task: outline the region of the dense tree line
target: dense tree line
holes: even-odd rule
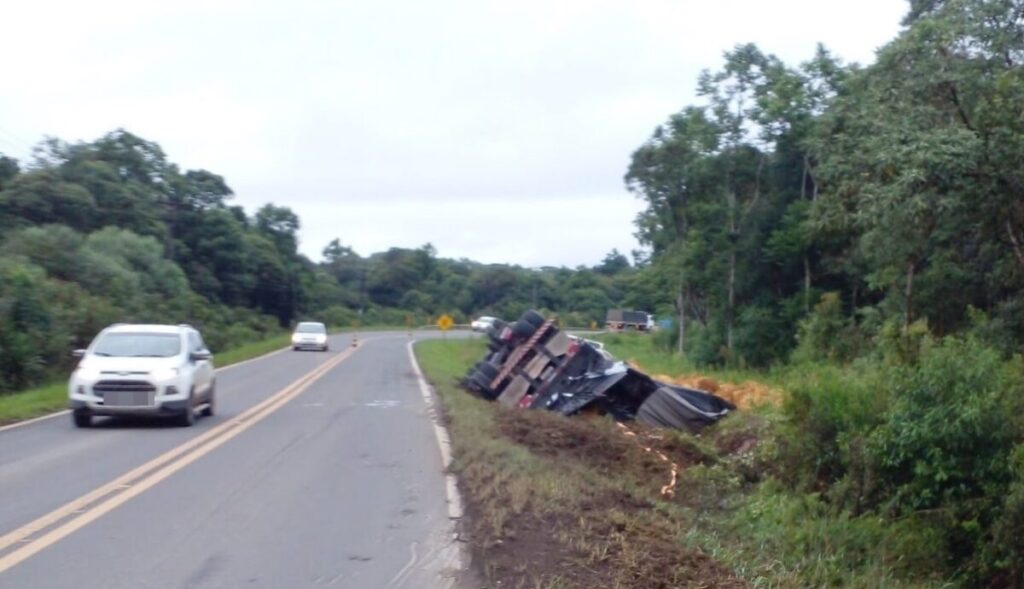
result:
[[[51,138],[38,145],[32,161],[25,164],[0,155],[0,391],[18,390],[68,368],[70,348],[86,344],[100,328],[117,321],[190,322],[203,329],[214,350],[256,339],[304,318],[326,320],[334,326],[423,324],[445,312],[464,322],[479,312],[511,317],[532,306],[562,312],[564,320],[582,325],[603,318],[606,309],[622,298],[635,274],[625,256],[614,251],[597,267],[528,269],[511,265],[485,265],[466,260],[439,259],[430,244],[414,249],[393,248],[363,258],[336,238],[323,251],[323,262],[312,261],[298,252],[299,217],[287,207],[268,203],[251,214],[230,202],[233,194],[224,178],[205,170],[182,170],[169,160],[158,145],[120,129],[92,142],[70,144]]]
[[[888,322],[905,329],[918,320],[938,335],[962,331],[983,313],[990,339],[1010,352],[1024,337],[1024,135],[1023,3],[1009,0],[914,0],[900,36],[879,51],[877,61],[869,67],[845,65],[821,46],[808,62],[793,67],[749,44],[729,51],[720,70],[704,72],[698,86],[702,101],[671,116],[633,155],[625,183],[648,204],[638,221],[638,236],[651,253],[648,279],[663,284],[649,306],[671,307],[678,318],[676,346],[698,362],[741,361],[760,365],[787,357],[797,344],[797,327],[825,293],[836,293],[847,318],[848,335],[876,335]]]
[[[885,524],[887,544],[878,563],[918,580],[951,580],[960,586],[1021,587],[1024,580],[1024,434],[1021,351],[1024,338],[1024,4],[1021,0],[912,0],[901,31],[867,68],[844,64],[822,47],[806,62],[793,67],[749,44],[728,51],[721,68],[703,73],[698,84],[701,101],[672,115],[634,154],[624,181],[647,205],[637,221],[638,236],[651,255],[634,280],[649,285],[645,306],[671,308],[678,320],[671,344],[694,363],[765,365],[790,361],[791,386],[782,410],[778,446],[769,457],[780,489],[797,495],[811,518],[825,514],[851,536],[876,521]]]

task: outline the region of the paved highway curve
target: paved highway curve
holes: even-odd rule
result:
[[[137,588],[458,587],[463,558],[454,537],[445,494],[445,478],[432,419],[409,358],[407,333],[360,334],[358,348],[351,347],[351,334],[332,336],[330,353],[284,351],[221,370],[217,373],[218,414],[187,429],[150,421],[98,419],[93,429],[77,430],[66,415],[0,431],[0,588]]]

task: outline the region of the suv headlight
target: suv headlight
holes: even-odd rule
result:
[[[93,368],[79,364],[74,373],[74,377],[79,380],[86,381],[95,381],[99,379],[99,371]]]
[[[162,381],[169,380],[177,378],[180,370],[176,367],[167,367],[159,369],[153,371],[152,375],[155,380]]]

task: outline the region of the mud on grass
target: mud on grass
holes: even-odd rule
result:
[[[468,539],[473,560],[488,588],[596,588],[744,587],[748,584],[698,548],[682,544],[690,525],[674,502],[663,499],[659,491],[671,476],[668,466],[655,452],[660,452],[684,469],[714,463],[715,445],[661,431],[649,431],[630,425],[636,436],[629,436],[605,418],[567,418],[539,411],[508,410],[473,397],[458,388],[456,380],[482,353],[482,345],[424,342],[415,346],[418,358],[443,401],[453,445],[454,463],[467,512],[462,531]]]
[[[672,463],[680,470],[693,465],[714,463],[716,459],[714,455],[695,441],[664,430],[652,430],[635,423],[628,426],[612,425],[605,417],[568,418],[555,414],[537,411],[498,410],[495,417],[498,432],[509,440],[524,446],[536,455],[560,464],[571,463],[579,465],[606,477],[612,477],[659,495],[663,487],[670,482]]]
[[[561,466],[550,458],[540,458],[531,470],[491,478],[478,470],[460,477],[468,514],[463,526],[472,547],[472,557],[489,587],[634,588],[666,589],[680,587],[747,587],[746,583],[698,549],[682,547],[680,539],[685,533],[686,523],[671,518],[643,493],[601,482],[583,470]],[[529,493],[525,501],[519,500],[526,488]]]
[[[701,551],[682,547],[679,540],[682,529],[652,505],[629,494],[605,489],[591,489],[579,497],[579,504],[544,507],[539,500],[506,523],[500,536],[489,524],[486,511],[491,505],[473,500],[469,501],[467,531],[473,546],[473,559],[480,567],[489,587],[640,588],[663,589],[682,587],[748,587],[746,583]]]

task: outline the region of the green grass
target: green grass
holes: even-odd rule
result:
[[[683,375],[697,373],[725,382],[738,383],[752,380],[774,387],[787,390],[810,379],[817,379],[820,372],[834,372],[840,368],[834,365],[780,364],[763,370],[720,366],[698,366],[677,355],[674,351],[662,348],[655,344],[655,340],[650,334],[634,333],[613,334],[592,335],[591,338],[603,342],[607,350],[617,358],[638,363],[648,374]]]
[[[0,395],[0,425],[20,421],[52,412],[67,407],[68,397],[67,386],[66,382],[60,382],[12,394]]]
[[[66,379],[51,384],[15,393],[0,395],[0,424],[7,424],[28,419],[61,410],[67,406],[67,388]],[[281,334],[225,351],[215,356],[215,364],[219,367],[225,366],[253,358],[287,346],[290,340],[290,334]]]
[[[682,464],[676,497],[662,498],[657,490],[664,481],[664,468],[625,439],[607,419],[564,418],[541,411],[507,410],[467,394],[456,382],[483,353],[482,341],[420,341],[414,350],[441,400],[453,444],[454,467],[467,507],[466,534],[486,582],[511,587],[562,587],[731,586],[736,579],[755,587],[950,587],[927,562],[935,541],[927,530],[869,515],[858,517],[833,509],[816,495],[795,493],[773,478],[783,416],[776,408],[737,413],[696,436],[681,432],[658,430],[663,449]],[[602,336],[610,352],[623,359],[634,359],[650,371],[676,375],[694,370],[672,354],[655,348],[646,336]],[[721,381],[760,380],[779,385],[816,380],[830,367],[802,366],[759,373],[747,370],[699,370]],[[755,439],[754,449],[737,454],[734,441]],[[683,447],[708,459],[685,464],[687,452],[672,452]]]
[[[654,336],[642,333],[612,333],[596,335],[591,338],[603,342],[607,350],[619,359],[637,362],[647,373],[674,375],[697,372],[713,376],[718,379],[730,382],[736,382],[746,380],[758,380],[764,382],[774,381],[774,373],[747,369],[716,367],[697,367],[673,351],[656,346]]]
[[[743,583],[698,550],[683,545],[688,520],[667,515],[673,504],[661,500],[657,489],[669,479],[668,468],[605,419],[566,418],[543,411],[510,410],[469,395],[456,382],[484,352],[482,341],[433,340],[417,343],[415,350],[420,364],[440,397],[453,445],[453,464],[467,507],[466,527],[474,557],[488,583],[511,587],[616,587],[620,589],[660,586],[688,586],[698,579],[715,587],[739,587]]]
[[[218,367],[230,365],[262,355],[287,346],[290,344],[290,334],[280,334],[264,340],[253,342],[216,354],[214,361]]]

